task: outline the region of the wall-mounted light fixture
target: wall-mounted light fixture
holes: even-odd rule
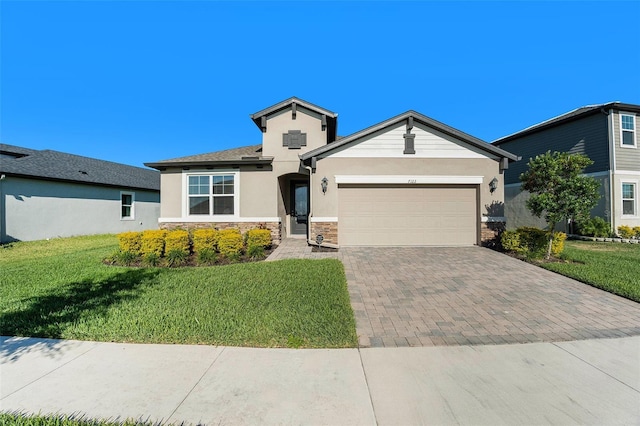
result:
[[[494,177],[489,183],[490,192],[492,193],[497,189],[498,185],[498,181],[496,177]]]
[[[323,194],[325,194],[328,188],[328,179],[325,177],[323,177],[321,181],[321,186]]]

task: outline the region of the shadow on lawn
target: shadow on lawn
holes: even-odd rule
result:
[[[104,316],[109,307],[122,301],[135,299],[141,296],[137,290],[140,285],[156,276],[158,271],[137,269],[125,271],[109,278],[97,281],[87,280],[75,283],[71,283],[48,294],[33,297],[23,300],[25,307],[17,311],[0,314],[0,336],[11,336],[42,337],[52,339],[61,339],[65,329],[83,317]],[[0,356],[6,360],[16,360],[20,355],[35,349],[42,350],[52,355],[63,346],[58,342],[39,339],[10,339],[1,339]]]

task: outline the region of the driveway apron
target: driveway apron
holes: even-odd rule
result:
[[[488,249],[477,247],[382,247],[342,248],[332,253],[314,253],[304,242],[284,240],[281,252],[275,251],[270,260],[289,257],[316,258],[337,256],[344,264],[352,306],[355,314],[360,347],[438,346],[548,342],[640,335],[640,304]]]

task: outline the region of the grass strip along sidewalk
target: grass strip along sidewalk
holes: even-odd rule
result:
[[[291,260],[237,264],[222,266],[167,269],[159,268],[130,268],[106,266],[100,262],[118,248],[115,236],[106,235],[19,243],[0,247],[0,266],[3,276],[0,288],[0,334],[5,335],[120,342],[201,344],[237,346],[334,348],[357,346],[354,316],[350,303],[343,266],[338,260]]]

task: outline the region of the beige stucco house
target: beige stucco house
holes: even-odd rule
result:
[[[275,240],[294,237],[307,238],[309,243],[330,246],[388,246],[475,245],[494,236],[494,230],[504,226],[503,201],[503,172],[517,156],[414,111],[409,111],[345,137],[336,136],[338,114],[297,98],[291,98],[251,115],[253,121],[262,133],[262,144],[145,164],[161,171],[161,212],[159,221],[161,228],[238,227],[242,230],[260,226],[271,230]]]

